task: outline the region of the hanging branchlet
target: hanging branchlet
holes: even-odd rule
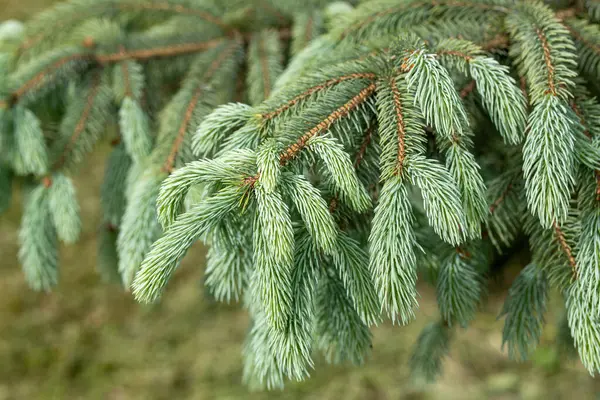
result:
[[[533,263],[524,268],[510,288],[501,314],[506,316],[503,333],[503,346],[508,346],[508,354],[511,359],[527,360],[531,352],[539,342],[544,321],[544,315],[547,309],[548,293],[548,281],[544,272]]]

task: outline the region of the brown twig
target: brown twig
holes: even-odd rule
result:
[[[331,113],[322,121],[308,131],[294,143],[281,153],[279,159],[281,165],[285,165],[290,160],[296,156],[306,145],[309,139],[329,129],[333,123],[349,114],[354,109],[367,100],[370,96],[375,91],[376,87],[375,83],[371,83],[346,103]]]
[[[575,281],[578,274],[576,261],[572,253],[571,247],[570,247],[565,238],[564,234],[560,228],[556,221],[553,222],[553,227],[555,231],[556,238],[562,250],[567,258],[572,271],[572,276]]]
[[[571,34],[577,41],[589,48],[595,53],[599,55],[600,55],[600,45],[591,42],[582,36],[579,32],[574,29],[569,25],[563,22],[563,25]]]
[[[93,58],[88,54],[76,54],[67,56],[56,61],[46,68],[39,72],[14,91],[11,95],[12,103],[32,89],[41,85],[48,76],[53,72],[59,69],[71,61],[80,60],[87,61]]]
[[[113,53],[96,55],[88,53],[75,54],[63,57],[41,71],[18,88],[10,95],[10,100],[6,103],[9,106],[15,103],[28,92],[42,85],[48,76],[70,62],[78,60],[101,64],[113,63],[133,59],[142,60],[159,57],[165,57],[181,55],[200,51],[215,47],[223,41],[223,37],[207,41],[154,48],[149,49],[125,51],[122,48],[119,52]]]
[[[544,59],[548,73],[548,84],[549,88],[546,92],[556,97],[557,94],[554,81],[555,77],[555,70],[554,66],[552,62],[551,51],[550,47],[548,43],[546,35],[538,28],[536,28],[536,33],[542,45],[544,55]]]
[[[357,31],[382,17],[396,13],[405,12],[411,9],[423,6],[428,4],[418,2],[418,3],[407,4],[399,6],[395,6],[388,9],[377,12],[351,26],[342,32],[339,39],[345,38],[353,32]],[[488,10],[496,10],[504,12],[510,11],[505,7],[482,3],[463,1],[452,1],[434,0],[429,3],[429,5],[434,6],[442,5],[456,7],[471,7]]]
[[[173,143],[170,151],[163,165],[162,170],[168,173],[172,171],[177,154],[183,142],[190,122],[193,116],[196,107],[204,90],[204,85],[199,85],[196,89],[187,107],[182,121],[179,127],[177,135]],[[203,80],[209,80],[219,68],[224,61],[228,58],[233,50],[240,44],[235,41],[229,48],[224,51],[214,60],[206,71],[203,76]]]
[[[186,43],[147,49],[124,51],[120,51],[116,53],[100,55],[94,57],[97,62],[102,63],[109,63],[132,59],[142,60],[161,57],[168,57],[201,51],[215,47],[223,41],[223,37],[219,38],[213,39],[207,41],[199,42]]]
[[[505,199],[511,190],[514,184],[510,183],[509,183],[502,193],[500,195],[492,204],[489,208],[490,214],[493,214],[495,211]]]
[[[403,108],[401,99],[400,92],[397,88],[395,78],[392,78],[390,82],[393,100],[396,119],[397,136],[398,148],[397,155],[396,174],[401,174],[403,169],[403,164],[405,156],[406,151],[405,146],[405,124],[403,114]]]
[[[356,169],[359,167],[363,160],[367,149],[372,140],[372,135],[375,128],[375,124],[371,124],[373,125],[369,126],[365,133],[363,140],[355,158],[354,167]]]
[[[471,80],[460,92],[460,97],[464,99],[465,98],[476,89],[476,82],[475,80]]]
[[[101,79],[101,73],[99,70],[93,78],[92,86],[89,91],[83,111],[68,142],[60,156],[54,164],[52,169],[55,170],[63,166],[66,160],[66,156],[72,151],[78,139],[85,129],[88,120],[91,114],[95,100],[99,91]]]
[[[261,115],[262,120],[270,120],[286,111],[304,99],[315,93],[348,80],[359,79],[367,79],[372,80],[376,78],[376,74],[372,73],[354,73],[330,79],[320,84],[313,86],[296,96],[273,111]]]

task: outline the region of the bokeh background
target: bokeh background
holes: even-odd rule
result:
[[[557,315],[549,315],[541,344],[527,363],[511,362],[501,350],[502,320],[497,320],[506,289],[524,262],[517,257],[493,283],[488,297],[473,326],[455,333],[451,352],[444,364],[444,375],[437,383],[426,386],[416,385],[410,380],[407,365],[410,349],[421,328],[436,316],[435,295],[431,288],[420,287],[421,298],[417,321],[406,327],[392,326],[387,323],[374,329],[373,352],[367,364],[361,367],[347,365],[331,366],[318,359],[312,378],[306,382],[289,384],[283,392],[249,392],[241,383],[241,351],[249,321],[245,312],[237,305],[214,304],[202,292],[204,250],[199,244],[190,251],[169,286],[161,304],[149,307],[139,305],[120,286],[103,284],[95,270],[96,230],[100,221],[98,199],[108,145],[101,145],[82,167],[76,178],[78,194],[84,216],[84,232],[78,244],[61,248],[61,281],[53,293],[35,293],[27,288],[17,260],[20,199],[17,195],[9,212],[0,216],[0,400],[32,399],[346,399],[594,399],[600,391],[600,379],[591,378],[577,360],[565,358],[553,343]],[[14,18],[25,20],[37,11],[55,2],[51,0],[0,0],[0,20]]]

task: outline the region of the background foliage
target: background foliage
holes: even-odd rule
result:
[[[101,285],[94,271],[96,244],[96,228],[100,221],[97,199],[106,147],[101,147],[79,173],[76,182],[84,220],[82,239],[79,243],[61,249],[62,278],[57,290],[51,294],[39,294],[27,290],[16,257],[19,219],[15,199],[11,211],[0,220],[1,252],[3,256],[3,278],[0,283],[0,399],[71,398],[233,398],[246,397],[247,389],[240,385],[241,373],[240,351],[248,325],[247,316],[236,306],[227,307],[199,299],[200,263],[204,262],[203,249],[196,246],[171,284],[162,304],[151,307],[141,307],[118,287]],[[370,361],[362,368],[319,366],[318,374],[305,383],[287,385],[285,397],[292,398],[512,398],[566,397],[591,398],[600,385],[592,380],[577,362],[558,363],[558,350],[547,344],[558,330],[552,325],[545,329],[541,345],[530,362],[519,365],[509,361],[500,351],[502,321],[496,321],[505,290],[512,277],[509,270],[495,285],[482,314],[477,317],[468,332],[459,330],[442,378],[434,386],[418,387],[409,382],[407,363],[410,348],[418,332],[435,314],[435,294],[423,287],[418,289],[422,296],[416,323],[400,328],[386,324],[374,330],[374,349]],[[32,11],[49,3],[40,1],[0,1],[3,19],[10,17],[26,18]],[[280,393],[260,393],[255,398],[280,398]]]

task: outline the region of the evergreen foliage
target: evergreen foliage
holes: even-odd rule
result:
[[[253,318],[244,349],[244,380],[252,387],[282,387],[286,379],[301,380],[309,376],[317,350],[330,362],[363,363],[371,349],[371,327],[386,317],[402,325],[411,322],[418,306],[417,280],[422,277],[436,288],[440,317],[418,337],[410,363],[415,376],[429,381],[439,375],[455,329],[468,326],[484,297],[492,264],[521,241],[528,239],[531,259],[510,288],[501,314],[506,317],[503,340],[511,358],[526,359],[541,337],[551,287],[564,296],[565,324],[559,338],[565,348],[574,347],[591,375],[600,371],[600,105],[595,96],[600,94],[600,6],[590,0],[556,9],[542,2],[510,0],[429,1],[419,0],[367,0],[356,4],[314,0],[307,4],[284,0],[221,1],[211,0],[73,0],[46,11],[30,21],[0,57],[0,124],[1,130],[0,209],[9,203],[11,180],[18,180],[25,192],[19,257],[32,288],[48,290],[58,281],[57,243],[76,241],[81,225],[75,191],[69,175],[112,124],[117,132],[101,192],[103,217],[98,266],[105,279],[119,279],[141,303],[157,301],[189,248],[200,239],[209,246],[205,284],[218,301],[241,301]]]

